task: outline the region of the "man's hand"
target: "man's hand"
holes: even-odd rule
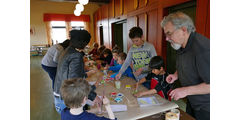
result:
[[[178,99],[183,98],[187,96],[188,95],[188,91],[187,87],[180,87],[182,88],[177,88],[171,91],[169,95],[170,95],[172,99],[176,100],[180,100]]]
[[[171,84],[178,79],[178,78],[176,74],[169,74],[166,79],[166,82],[170,84]]]

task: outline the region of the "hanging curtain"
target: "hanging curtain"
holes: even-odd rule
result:
[[[88,22],[84,22],[84,29],[87,30],[91,35],[90,27],[90,23]],[[91,46],[93,45],[94,41],[92,40],[93,38],[93,36],[92,36],[90,41],[88,45]]]
[[[71,22],[66,22],[66,38],[69,39],[70,39],[69,34],[69,33],[72,29],[71,24]]]
[[[84,29],[87,30],[90,34],[90,26],[89,22],[84,22]]]
[[[43,21],[77,21],[90,22],[90,16],[88,15],[84,15],[76,16],[72,14],[57,14],[45,13],[44,16]]]
[[[90,31],[90,26],[89,24],[90,20],[90,16],[88,15],[84,15],[76,16],[72,14],[59,14],[45,13],[43,18],[44,23],[45,21],[46,26],[47,36],[48,44],[51,45],[52,45],[51,34],[51,26],[50,22],[53,21],[65,21],[66,23],[66,31],[67,39],[71,39],[69,37],[69,31],[73,30],[72,29],[71,25],[71,21],[80,21],[84,22],[84,29],[88,31],[89,33]]]
[[[51,38],[51,36],[52,30],[51,32],[52,28],[51,30],[51,25],[50,21],[46,21],[45,24],[46,28],[47,36],[48,45],[51,46],[52,46],[53,43],[51,42],[53,42]]]

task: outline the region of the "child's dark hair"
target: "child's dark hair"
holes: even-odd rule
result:
[[[90,41],[91,37],[90,33],[88,31],[84,30],[71,30],[70,33],[70,37],[71,35],[70,40],[70,46],[74,47],[72,48],[84,49]]]
[[[131,39],[136,38],[141,38],[143,34],[143,32],[141,28],[139,27],[134,27],[130,29],[129,36]]]
[[[154,69],[159,69],[159,71],[162,66],[164,69],[165,66],[163,58],[160,56],[155,56],[153,57],[152,57],[149,64],[149,68]]]
[[[67,39],[63,42],[59,44],[65,49],[69,46],[70,42],[70,41],[71,40]]]
[[[127,54],[123,52],[119,53],[119,56],[117,56],[121,58],[121,60],[125,60],[127,56]]]
[[[112,53],[117,53],[118,54],[122,52],[120,48],[116,45],[115,45],[112,50]]]
[[[79,78],[75,78],[71,79],[65,80],[64,81],[60,89],[62,98],[63,98],[65,105],[70,108],[78,108],[82,106],[82,103],[84,99],[84,97],[88,97],[88,95],[90,92],[91,88],[89,84],[85,79]]]
[[[93,44],[94,48],[98,48],[99,47],[98,43],[95,43]]]
[[[107,48],[105,50],[104,48],[103,54],[108,54],[108,55],[112,54],[111,50]]]
[[[101,45],[99,49],[98,47],[98,55],[101,55],[105,48],[106,48],[103,44],[102,47]]]

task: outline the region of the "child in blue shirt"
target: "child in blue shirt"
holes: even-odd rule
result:
[[[114,78],[115,78],[115,77],[118,73],[122,66],[122,65],[124,62],[127,56],[127,54],[123,52],[121,53],[120,53],[117,60],[118,64],[119,65],[113,66],[109,66],[111,67],[107,66],[103,69],[109,70],[115,72],[117,73],[115,73],[109,77]],[[126,71],[122,74],[125,75],[128,77],[132,77],[131,78],[135,79],[134,74],[133,76],[133,72],[130,66],[125,70]]]
[[[121,53],[121,51],[119,47],[117,46],[116,46],[112,49],[112,53],[113,57],[111,61],[110,66],[117,66],[118,65],[117,61],[119,53]]]
[[[109,118],[102,117],[96,116],[96,115],[92,113],[88,113],[88,112],[83,110],[83,107],[86,103],[87,99],[87,97],[91,89],[91,88],[88,82],[85,80],[81,78],[73,78],[75,79],[64,80],[60,90],[61,92],[62,97],[66,106],[67,106],[61,113],[61,120],[117,120],[114,115],[111,109],[109,100],[104,96],[103,97],[103,104],[104,104],[109,116]]]

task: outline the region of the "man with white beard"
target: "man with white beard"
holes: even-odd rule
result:
[[[166,79],[167,83],[172,83],[179,79],[182,87],[174,89],[169,95],[175,100],[182,98],[187,97],[187,105],[186,112],[191,115],[198,120],[210,120],[210,40],[199,33],[195,32],[195,27],[190,17],[185,14],[181,12],[176,12],[178,13],[173,13],[164,18],[161,24],[162,27],[166,36],[166,40],[171,43],[171,46],[177,51],[176,64],[176,71],[174,74],[170,74]]]

